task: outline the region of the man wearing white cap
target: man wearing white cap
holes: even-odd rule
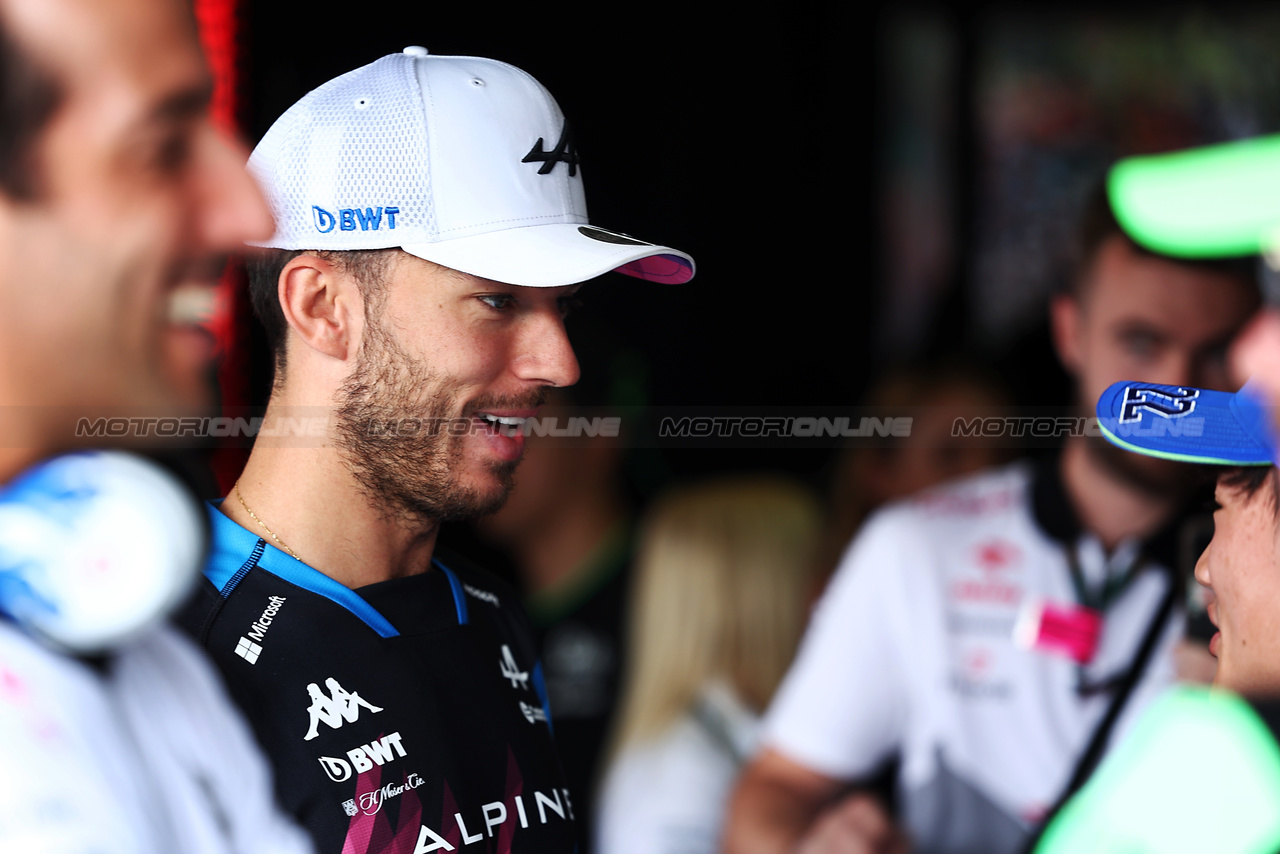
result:
[[[530,630],[515,596],[489,576],[435,549],[440,522],[490,512],[502,504],[522,453],[524,420],[534,417],[547,389],[574,384],[579,370],[563,324],[580,282],[612,270],[673,285],[693,277],[693,261],[684,253],[590,226],[586,217],[581,168],[565,118],[545,88],[519,69],[486,58],[433,56],[410,47],[332,80],[300,100],[271,127],[249,161],[272,203],[279,227],[251,271],[252,298],[275,352],[275,381],[265,424],[324,423],[308,437],[270,438],[261,434],[240,481],[212,513],[215,547],[202,597],[187,624],[221,667],[276,766],[282,802],[307,825],[322,852],[422,854],[477,846],[511,852],[573,850],[575,793],[566,790],[556,757],[549,713]]]

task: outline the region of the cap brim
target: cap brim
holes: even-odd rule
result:
[[[680,251],[588,225],[558,223],[506,230],[435,242],[402,245],[406,252],[444,266],[486,279],[529,287],[555,287],[579,283],[611,271],[616,271],[650,281],[668,284],[682,284],[694,277],[695,265],[691,256]]]
[[[1251,390],[1244,389],[1236,393],[1135,382],[1120,382],[1109,387],[1099,399],[1096,409],[1100,431],[1114,445],[1139,454],[1184,462],[1220,465],[1272,465],[1275,459],[1275,444],[1270,435],[1268,411]]]
[[[1186,258],[1219,258],[1254,254],[1269,248],[1280,231],[1280,134],[1164,154],[1128,158],[1117,163],[1108,174],[1108,196],[1120,226],[1140,245],[1162,254]]]

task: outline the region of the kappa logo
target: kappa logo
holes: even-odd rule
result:
[[[334,678],[329,678],[324,682],[330,693],[327,698],[316,683],[310,683],[307,688],[312,701],[307,710],[310,716],[309,728],[304,740],[310,741],[318,736],[318,725],[321,721],[333,729],[339,729],[344,723],[352,723],[358,720],[362,706],[371,713],[383,712],[383,708],[375,706],[361,698],[358,693],[348,692]]]
[[[549,152],[544,150],[544,139],[540,137],[522,160],[521,163],[541,162],[542,166],[538,170],[538,174],[543,175],[551,173],[559,161],[567,164],[569,177],[575,177],[579,159],[569,128],[566,121],[556,146]]]
[[[340,231],[380,231],[385,218],[388,230],[394,230],[397,226],[396,217],[400,212],[399,207],[374,207],[339,209],[337,215],[319,206],[313,205],[313,218],[316,229],[321,233],[331,233],[337,226]]]
[[[1125,389],[1119,422],[1123,424],[1141,420],[1143,411],[1168,419],[1179,418],[1188,415],[1194,411],[1200,390],[1180,388],[1173,392],[1141,386],[1127,386]]]
[[[335,782],[343,782],[351,778],[354,773],[362,773],[370,770],[375,766],[381,766],[397,758],[405,758],[407,754],[401,742],[401,733],[396,732],[355,748],[346,752],[346,759],[324,756],[317,758],[328,777]]]
[[[500,663],[501,675],[509,680],[513,689],[517,687],[528,690],[528,672],[520,670],[509,645],[502,644],[502,656]]]

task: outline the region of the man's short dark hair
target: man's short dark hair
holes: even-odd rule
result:
[[[0,191],[17,201],[34,201],[41,193],[41,174],[36,142],[50,119],[61,104],[63,92],[55,76],[38,62],[16,40],[4,17],[0,13]]]
[[[1251,288],[1258,289],[1258,256],[1251,255],[1212,259],[1193,259],[1173,257],[1147,249],[1134,241],[1121,227],[1110,204],[1105,179],[1096,183],[1087,198],[1079,222],[1068,291],[1079,297],[1098,253],[1106,242],[1115,237],[1121,237],[1132,251],[1141,256],[1156,258],[1197,269],[1205,273],[1225,276]]]
[[[1273,477],[1274,466],[1267,465],[1230,467],[1222,469],[1219,475],[1219,483],[1231,489],[1238,491],[1251,499],[1267,482],[1271,484],[1271,501],[1273,516],[1280,522],[1280,478]]]
[[[252,253],[246,262],[250,299],[254,312],[264,328],[269,348],[273,356],[275,373],[274,385],[278,386],[283,380],[286,363],[287,324],[278,297],[278,281],[283,268],[292,260],[301,254],[311,254],[323,259],[342,272],[353,276],[364,298],[366,318],[377,318],[381,304],[380,299],[388,265],[396,249],[335,251],[266,249]]]

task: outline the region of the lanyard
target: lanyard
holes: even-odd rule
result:
[[[1102,617],[1113,602],[1117,600],[1140,570],[1144,562],[1141,548],[1133,544],[1123,544],[1112,557],[1105,557],[1106,571],[1101,584],[1090,586],[1085,577],[1080,560],[1080,550],[1086,540],[1082,537],[1071,547],[1064,550],[1071,580],[1077,601],[1081,606],[1092,610]],[[1124,677],[1124,673],[1118,673],[1097,681],[1091,680],[1086,671],[1086,665],[1078,663],[1076,691],[1080,696],[1087,697],[1112,690]]]
[[[1123,592],[1136,575],[1143,561],[1142,549],[1132,545],[1121,545],[1113,559],[1104,558],[1107,564],[1105,576],[1101,585],[1090,586],[1085,578],[1079,557],[1080,548],[1085,541],[1083,536],[1074,546],[1065,550],[1069,573],[1077,601],[1081,605],[1103,614],[1108,608]]]

